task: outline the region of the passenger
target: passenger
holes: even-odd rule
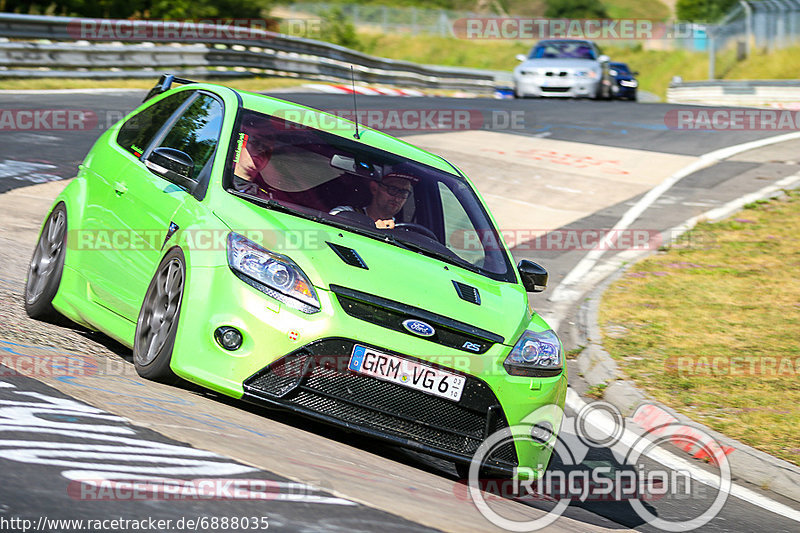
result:
[[[271,134],[263,129],[250,125],[243,128],[239,135],[240,148],[238,146],[234,170],[233,185],[236,190],[259,197],[269,197],[268,193],[263,188],[266,184],[261,173],[268,163],[272,155],[274,140]]]
[[[330,214],[335,215],[344,211],[358,212],[367,215],[374,221],[377,228],[386,229],[391,229],[395,227],[395,217],[403,208],[413,189],[413,184],[419,180],[415,177],[397,172],[387,174],[381,181],[369,181],[369,187],[372,197],[370,202],[366,207],[338,206],[331,210]]]

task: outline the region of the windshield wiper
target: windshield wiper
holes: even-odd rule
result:
[[[322,218],[293,209],[275,200],[255,196],[232,189],[227,189],[228,192],[236,196],[266,208],[302,217],[313,221],[320,222]]]

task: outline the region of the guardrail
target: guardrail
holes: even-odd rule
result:
[[[133,21],[89,19],[0,13],[0,36],[6,42],[0,42],[0,77],[64,77],[73,75],[84,78],[137,77],[154,76],[166,69],[179,75],[208,76],[286,76],[322,80],[350,80],[351,64],[357,81],[419,87],[493,92],[496,84],[508,84],[510,73],[461,68],[424,65],[403,61],[380,58],[328,43],[256,29],[235,28],[238,38],[191,37],[193,29],[195,35],[225,35],[226,27],[212,25],[181,22],[183,30],[180,41],[158,38],[136,43],[83,38],[80,21],[104,22],[109,27],[129,24]]]
[[[800,108],[800,80],[716,80],[708,81],[674,83],[667,89],[667,102],[681,104],[715,105],[755,107]]]

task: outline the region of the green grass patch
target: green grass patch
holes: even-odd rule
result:
[[[670,8],[659,0],[603,0],[603,4],[608,12],[609,18],[616,19],[627,19],[634,18],[638,19],[665,20],[670,16],[671,12]]]
[[[702,223],[665,251],[638,263],[607,290],[601,303],[599,320],[604,332],[604,346],[620,365],[622,371],[656,399],[714,429],[782,459],[800,464],[800,347],[800,219],[800,191],[778,199],[750,204],[732,218],[716,224]]]
[[[586,396],[592,397],[597,400],[602,400],[603,396],[604,396],[604,392],[608,385],[606,384],[599,384],[590,387],[586,392]]]

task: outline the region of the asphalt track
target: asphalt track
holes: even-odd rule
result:
[[[83,362],[92,372],[64,375],[43,373],[34,380],[5,371],[0,376],[0,458],[3,480],[0,490],[0,530],[21,530],[1,519],[26,518],[39,526],[41,517],[78,519],[155,518],[174,520],[169,529],[179,531],[176,520],[218,517],[267,517],[271,529],[293,531],[427,531],[496,531],[463,496],[452,465],[277,413],[247,406],[192,388],[170,388],[140,380],[133,371],[128,351],[99,334],[29,321],[21,307],[22,282],[39,223],[63,178],[68,178],[100,132],[141,100],[141,91],[61,95],[0,95],[0,109],[90,109],[99,117],[97,127],[87,130],[20,132],[0,132],[0,193],[14,189],[0,211],[0,317],[5,328],[0,340],[3,353],[39,359],[53,353]],[[429,109],[464,110],[486,117],[488,134],[512,135],[528,143],[581,143],[596,158],[614,148],[641,151],[642,157],[656,153],[679,162],[720,148],[770,136],[771,132],[676,132],[665,126],[664,117],[675,106],[583,101],[501,101],[474,99],[359,97],[358,108],[385,110]],[[797,142],[746,153],[685,178],[636,222],[643,229],[665,229],[711,207],[796,172]],[[198,467],[194,474],[178,470],[163,475],[172,479],[247,479],[252,489],[280,497],[194,499],[142,501],[91,501],[93,493],[77,497],[66,473],[80,469],[94,471],[130,465],[152,476],[164,464]],[[575,503],[550,529],[554,531],[620,530],[659,531],[639,518],[628,502]],[[704,531],[796,531],[798,523],[733,496]],[[476,132],[454,132],[448,145],[439,133],[402,130],[389,131],[424,147],[444,148],[445,154],[474,177],[486,160],[478,154],[463,153]],[[588,209],[565,225],[549,226],[537,222],[536,229],[610,228],[643,191],[623,199],[597,194],[597,210]],[[713,491],[693,483],[690,497],[667,497],[646,502],[647,509],[667,520],[695,517],[714,499]],[[519,244],[514,255],[534,258],[550,269],[552,287],[583,257],[583,250],[533,249]],[[547,183],[521,181],[520,185],[547,194],[546,185],[569,189],[591,170],[570,168],[554,180],[562,160],[537,162]],[[279,96],[322,109],[347,110],[352,97],[284,93]],[[510,515],[538,517],[549,508],[547,502],[519,503],[501,499],[493,504]],[[583,450],[582,465],[623,468],[608,448],[596,447]],[[514,129],[491,124],[492,110],[524,117]],[[571,309],[561,320],[563,336],[568,343]],[[126,450],[98,447],[124,445],[119,436],[137,440]],[[539,295],[533,305],[546,312],[550,304]],[[572,466],[556,459],[550,469],[569,470]],[[763,494],[796,509],[798,505],[769,493]],[[47,530],[68,530],[52,523]],[[172,453],[154,451],[172,445]],[[49,184],[22,189],[39,181]]]

